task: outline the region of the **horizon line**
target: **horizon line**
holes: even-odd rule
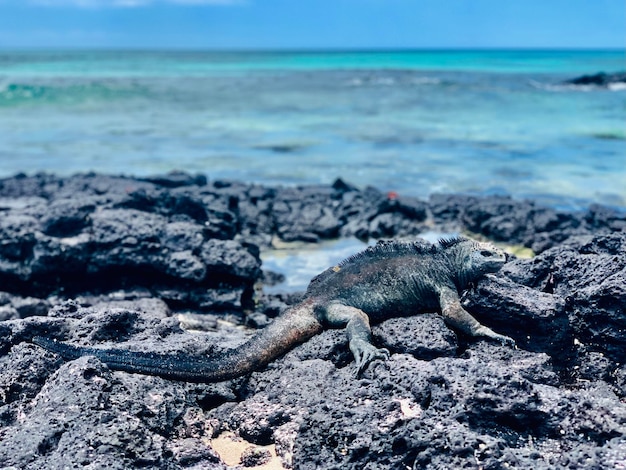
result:
[[[261,47],[257,48],[249,47],[174,46],[100,46],[96,45],[90,46],[8,46],[0,45],[0,51],[47,51],[52,52],[57,51],[61,52],[72,51],[95,51],[160,52],[182,52],[267,53],[366,53],[403,52],[407,53],[414,52],[475,52],[483,51],[506,52],[621,52],[626,53],[626,47],[572,47],[568,46],[556,47],[542,47],[514,46],[502,47],[498,46],[480,47],[467,47],[463,46],[453,47],[296,47]]]

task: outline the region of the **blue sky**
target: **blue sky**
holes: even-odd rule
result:
[[[626,0],[0,0],[0,48],[79,47],[138,48],[291,49],[410,48],[626,48]]]

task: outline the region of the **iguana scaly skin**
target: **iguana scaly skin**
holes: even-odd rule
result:
[[[237,377],[261,368],[296,345],[305,341],[327,328],[345,328],[355,360],[358,375],[373,359],[386,359],[389,355],[388,350],[376,348],[372,343],[370,321],[378,322],[388,318],[438,310],[449,325],[471,336],[481,336],[507,343],[514,343],[512,339],[496,333],[480,323],[461,307],[459,292],[485,274],[498,271],[507,260],[504,252],[490,244],[462,238],[440,240],[436,245],[425,241],[401,242],[393,241],[381,242],[326,270],[311,281],[303,300],[240,346],[212,357],[195,358],[118,350],[109,350],[75,346],[40,337],[33,338],[33,342],[68,359],[89,355],[94,355],[113,369],[159,376],[171,379],[193,382],[217,382]]]

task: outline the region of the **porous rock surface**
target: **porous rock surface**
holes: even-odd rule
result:
[[[228,469],[212,443],[221,434],[234,431],[243,445],[241,468],[267,463],[267,451],[260,447],[273,443],[281,466],[296,469],[626,468],[626,223],[623,213],[595,205],[582,213],[564,213],[512,198],[436,195],[427,202],[355,187],[339,180],[332,187],[270,188],[177,173],[141,179],[95,175],[61,178],[50,175],[18,176],[0,181],[0,447],[0,467],[20,469],[101,468]],[[354,376],[354,365],[343,330],[327,330],[256,373],[219,384],[193,384],[113,371],[91,356],[66,363],[28,341],[39,334],[79,344],[193,355],[209,355],[241,343],[250,334],[241,324],[261,325],[296,298],[255,294],[254,287],[262,278],[259,249],[270,245],[273,239],[311,241],[340,236],[377,237],[410,236],[430,228],[471,231],[498,241],[525,245],[539,254],[531,259],[512,259],[499,274],[486,277],[463,296],[465,307],[492,328],[517,340],[518,349],[464,336],[448,328],[437,313],[388,320],[372,328],[376,345],[390,349],[390,360],[374,362],[359,379]]]

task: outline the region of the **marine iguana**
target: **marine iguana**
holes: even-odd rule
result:
[[[218,382],[244,375],[262,367],[292,348],[328,328],[345,328],[358,375],[375,359],[388,359],[389,351],[375,347],[372,343],[370,321],[378,322],[391,317],[411,315],[423,311],[439,310],[448,324],[472,336],[481,336],[513,344],[513,339],[496,333],[476,320],[461,306],[459,292],[485,274],[498,271],[507,260],[504,252],[490,244],[459,237],[440,240],[436,245],[423,240],[409,242],[385,241],[366,249],[319,274],[310,283],[302,301],[288,310],[242,345],[212,357],[195,358],[113,349],[102,349],[76,346],[41,337],[33,337],[32,342],[69,360],[89,354],[97,357],[112,369],[158,376],[170,379],[192,382]]]

